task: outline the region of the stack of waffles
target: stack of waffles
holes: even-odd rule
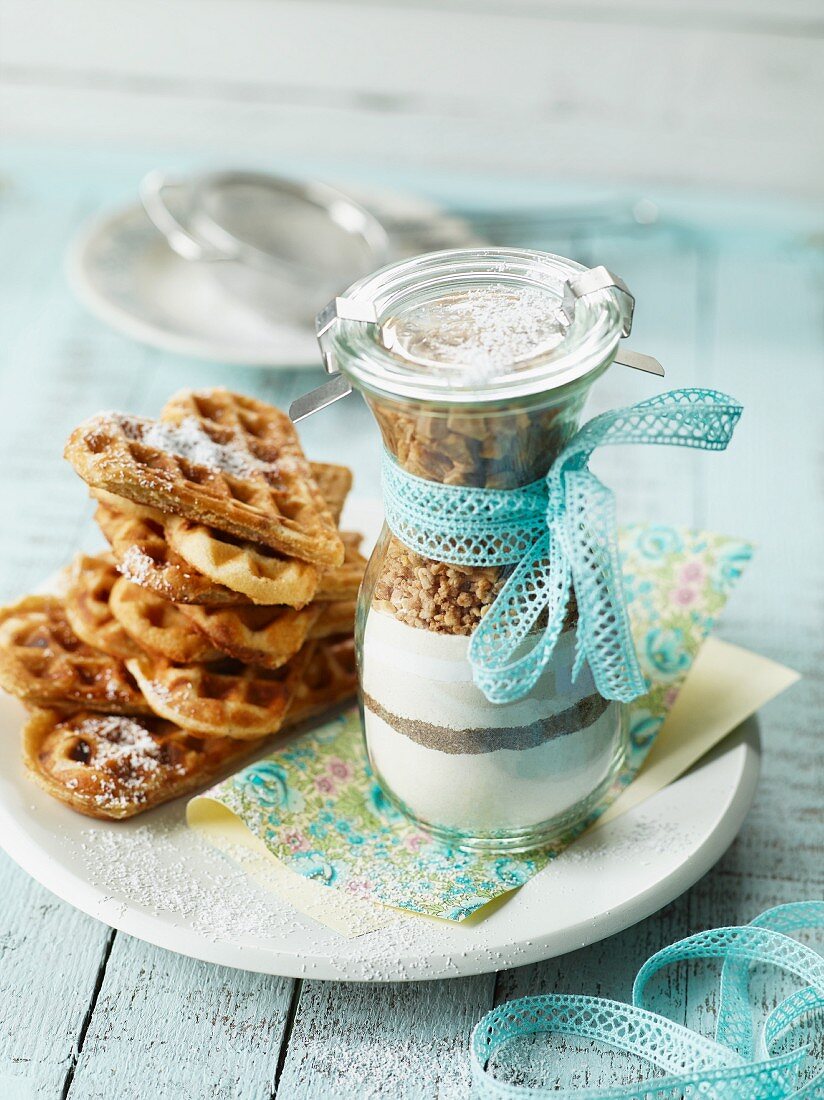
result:
[[[307,462],[289,418],[270,405],[220,389],[181,392],[168,402],[157,421],[108,412],[85,422],[71,434],[64,453],[97,501],[96,519],[111,548],[104,554],[78,557],[65,573],[62,595],[29,596],[0,612],[0,683],[33,712],[24,730],[23,760],[34,778],[50,793],[81,813],[100,818],[124,818],[197,788],[261,746],[270,737],[351,698],[356,688],[353,636],[355,601],[365,565],[357,535],[337,529],[352,477],[347,467]]]

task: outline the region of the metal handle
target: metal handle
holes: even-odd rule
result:
[[[169,207],[163,194],[169,187],[180,187],[183,181],[161,170],[153,170],[142,179],[139,186],[139,196],[147,215],[176,254],[189,261],[212,261],[226,258],[225,255],[193,235],[189,228],[183,225]]]
[[[628,349],[619,347],[613,362],[660,377],[665,377],[665,369],[658,360],[651,356]]]
[[[623,298],[624,308],[622,335],[626,339],[631,333],[635,302],[634,297],[622,279],[604,266],[599,266],[588,270],[566,283],[562,312],[568,324],[572,324],[577,300],[593,293],[610,289],[617,290]],[[614,362],[625,366],[661,377],[665,375],[664,367],[654,357],[619,346]]]
[[[289,418],[295,423],[349,395],[352,391],[352,387],[344,375],[339,373],[333,375],[327,382],[294,400],[289,406]]]

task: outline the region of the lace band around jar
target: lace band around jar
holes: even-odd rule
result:
[[[522,698],[531,690],[550,660],[563,626],[573,587],[580,610],[575,675],[587,661],[602,697],[627,703],[648,689],[633,646],[621,580],[614,495],[587,467],[595,449],[608,444],[662,444],[708,450],[726,449],[743,408],[730,396],[709,389],[680,389],[593,418],[576,433],[553,463],[546,477],[523,488],[503,490],[441,484],[409,474],[385,451],[383,465],[384,500],[387,525],[399,540],[420,556],[460,566],[513,565],[514,570],[472,636],[469,652],[475,682],[490,702],[507,703]],[[536,642],[528,641],[542,612],[547,612],[547,624]]]

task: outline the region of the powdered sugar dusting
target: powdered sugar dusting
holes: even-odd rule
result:
[[[147,446],[184,459],[193,464],[239,478],[246,478],[258,471],[267,469],[268,465],[257,458],[246,449],[240,436],[231,442],[223,443],[214,440],[203,428],[194,416],[187,417],[177,424],[171,424],[155,421],[146,422],[133,418],[118,416],[119,423],[130,437],[139,440]]]
[[[95,778],[92,789],[82,783],[85,798],[91,796],[95,803],[110,810],[127,808],[144,802],[147,796],[147,777],[164,768],[167,773],[181,771],[180,767],[163,763],[161,745],[139,721],[128,717],[103,715],[86,718],[74,727],[74,732],[90,746],[89,766]],[[76,776],[64,780],[69,789],[81,789],[81,780]]]
[[[92,741],[94,748],[93,759],[96,766],[107,763],[123,764],[149,771],[158,767],[161,747],[146,727],[133,718],[113,715],[85,718],[77,727],[77,734]]]
[[[209,846],[195,833],[180,825],[156,822],[130,829],[89,829],[84,831],[81,848],[86,871],[91,881],[109,896],[121,900],[124,912],[129,905],[176,918],[177,922],[217,942],[228,936],[234,939],[266,937],[279,922],[271,899],[249,879],[247,874]]]
[[[391,924],[351,940],[319,924],[255,882],[240,864],[208,843],[198,831],[186,828],[179,806],[155,811],[145,824],[91,825],[69,841],[87,879],[104,897],[110,920],[113,901],[121,914],[139,912],[156,916],[212,943],[259,946],[268,943],[278,952],[299,940],[308,958],[302,971],[311,978],[314,968],[312,954],[335,960],[339,978],[347,977],[347,967],[354,963],[365,979],[380,981],[398,977],[402,957],[420,952],[420,962],[410,960],[409,978],[432,975],[431,962],[426,956],[432,948],[449,951],[453,929],[434,922],[391,911]],[[346,898],[329,889],[327,906],[346,914]],[[447,957],[438,976],[454,977],[459,973],[452,959]],[[500,965],[500,954],[490,952],[491,966]],[[520,961],[521,951],[513,949],[509,962]],[[366,952],[359,946],[367,937],[372,947]],[[313,947],[307,949],[307,936]]]
[[[150,556],[146,554],[135,544],[127,548],[118,563],[118,571],[129,580],[140,585],[145,585],[152,571],[156,568],[156,564]]]
[[[384,342],[399,354],[432,365],[462,368],[461,373],[478,382],[526,360],[548,352],[563,339],[564,329],[560,316],[558,299],[545,290],[528,286],[496,284],[461,291],[417,307],[402,317],[389,320],[383,326]]]

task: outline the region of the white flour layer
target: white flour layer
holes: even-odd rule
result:
[[[528,698],[511,704],[491,704],[474,684],[467,654],[469,638],[441,635],[412,627],[372,608],[366,622],[362,679],[365,707],[365,731],[372,761],[387,785],[418,817],[429,823],[468,832],[524,829],[555,818],[592,793],[611,771],[620,734],[621,714],[619,704],[608,704],[583,730],[576,727],[574,717],[581,700],[591,699],[595,691],[589,668],[583,670],[574,684],[571,679],[576,634],[569,630],[560,640],[551,664]],[[486,751],[459,751],[466,738],[459,731],[498,730]],[[555,719],[555,732],[543,741],[538,731],[532,744],[523,728],[539,731],[541,721]],[[570,713],[570,731],[557,729],[559,717]],[[426,728],[423,733],[410,732],[412,722]],[[506,745],[510,728],[512,748]]]
[[[565,812],[590,795],[611,770],[620,720],[615,703],[588,729],[523,750],[504,749],[480,754],[443,753],[419,744],[397,731],[372,712],[365,711],[366,735],[372,762],[386,784],[418,818],[426,822],[459,831],[480,833],[527,828],[541,824]]]
[[[458,730],[489,727],[515,727],[529,725],[541,718],[563,711],[596,690],[588,667],[583,668],[574,686],[571,681],[575,647],[575,631],[568,631],[559,639],[551,664],[527,699],[508,704],[491,704],[473,682],[468,656],[469,638],[437,634],[407,625],[388,614],[371,610],[366,622],[362,684],[364,692],[396,715]]]

